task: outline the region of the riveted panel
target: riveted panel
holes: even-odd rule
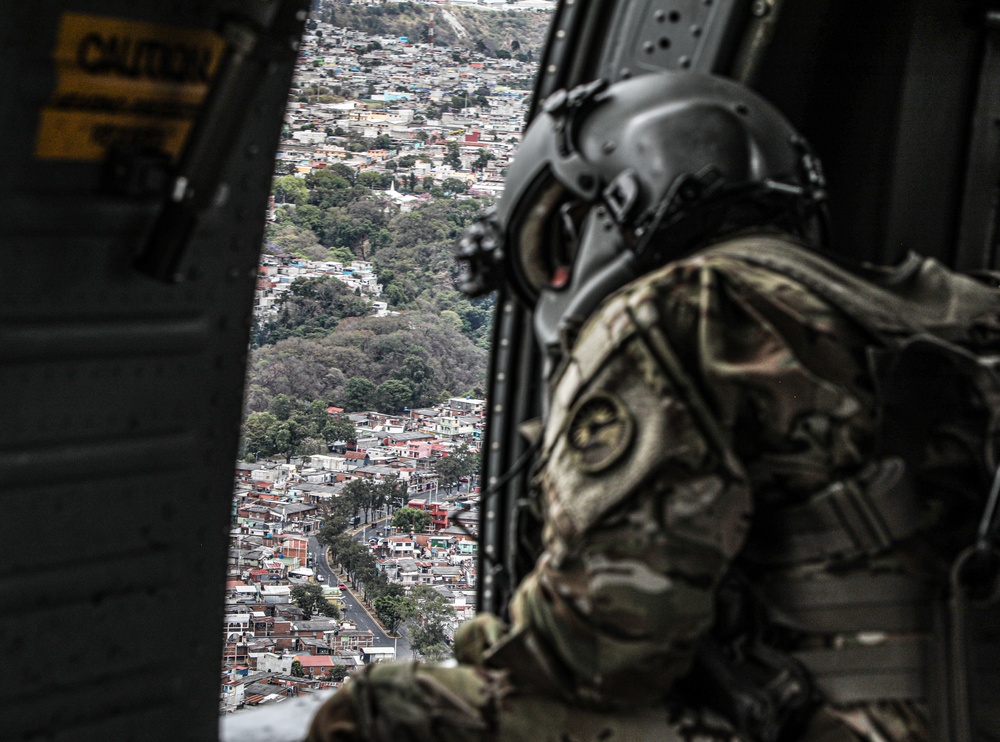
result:
[[[232,487],[256,269],[273,164],[298,38],[309,0],[79,2],[6,3],[0,11],[0,73],[0,139],[5,143],[0,188],[6,216],[0,225],[0,268],[5,279],[0,306],[0,512],[6,525],[5,569],[0,572],[0,650],[13,672],[0,681],[0,735],[5,739],[209,740],[217,738],[223,592]],[[225,23],[246,16],[259,20],[276,8],[283,30],[251,55],[259,82],[250,95],[222,106],[239,112],[231,138],[213,160],[224,194],[199,212],[174,284],[137,271],[136,258],[149,244],[166,199],[164,187],[124,188],[112,178],[114,167],[153,167],[151,178],[169,182],[203,127],[227,47]],[[174,69],[138,56],[168,45],[179,55]],[[179,98],[164,76],[189,74],[199,76]]]
[[[599,73],[612,81],[660,70],[690,69],[704,71],[724,70],[731,55],[725,45],[736,37],[740,29],[733,21],[734,16],[745,20],[751,17],[749,4],[706,0],[645,0],[644,2],[621,4],[616,9],[609,36],[615,42],[605,44]]]

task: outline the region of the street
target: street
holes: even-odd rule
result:
[[[354,597],[349,590],[342,590],[345,602],[345,612],[344,619],[352,621],[362,630],[370,630],[373,635],[373,647],[383,647],[396,646],[396,659],[408,659],[412,657],[412,652],[404,632],[400,630],[400,637],[396,639],[387,636],[381,628],[369,615]],[[313,568],[316,573],[323,576],[324,580],[329,584],[337,585],[339,578],[327,562],[325,550],[314,536],[309,536],[309,551],[315,555]],[[367,532],[374,529],[365,528],[358,536],[366,542],[368,537]]]

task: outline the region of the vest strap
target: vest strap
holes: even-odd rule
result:
[[[902,641],[873,645],[854,645],[837,649],[815,649],[796,652],[792,655],[809,671],[817,688],[825,699],[835,705],[886,700],[927,700],[926,681],[929,639],[918,638],[911,641]]]
[[[866,632],[884,632],[896,634],[930,633],[933,628],[931,613],[927,608],[939,595],[932,583],[907,574],[883,574],[855,573],[842,577],[825,577],[821,579],[772,579],[755,586],[754,590],[771,623],[788,629],[813,635],[830,635]]]
[[[856,477],[846,478],[833,483],[801,504],[759,513],[756,522],[760,531],[754,539],[755,546],[746,553],[755,562],[773,565],[793,565],[822,560],[849,559],[881,552],[913,535],[922,524],[921,513],[901,459],[893,457],[876,462]]]

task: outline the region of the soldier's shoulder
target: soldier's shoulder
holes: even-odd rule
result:
[[[787,272],[746,260],[744,251],[758,247],[783,253],[787,261],[794,263],[807,249],[779,235],[764,234],[745,236],[719,243],[669,262],[638,277],[604,305],[602,313],[614,315],[648,302],[653,302],[667,308],[670,313],[713,303],[716,295],[733,290],[743,295],[757,295],[764,297],[782,296],[782,302],[791,305],[823,305],[814,292],[791,277]]]

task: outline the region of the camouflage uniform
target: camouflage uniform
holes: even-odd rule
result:
[[[513,599],[509,630],[487,615],[465,625],[456,640],[457,668],[404,664],[367,667],[314,720],[311,740],[461,740],[736,739],[724,720],[675,700],[675,684],[689,672],[698,640],[713,626],[719,583],[734,563],[756,583],[793,589],[871,574],[873,559],[835,565],[822,558],[798,565],[767,557],[784,536],[766,521],[832,485],[865,478],[872,460],[877,429],[875,396],[864,353],[870,342],[861,328],[806,287],[782,274],[711,249],[644,276],[605,301],[582,330],[554,387],[536,484],[545,508],[544,553]],[[857,701],[848,696],[818,708],[802,740],[929,740],[927,712],[920,700]],[[791,650],[830,652],[866,643],[926,642],[929,633],[922,627],[901,632],[796,634]],[[940,558],[893,545],[874,556],[882,575],[939,571]],[[955,304],[946,284],[937,294],[943,308]],[[931,260],[916,280],[942,273]],[[947,451],[927,466],[951,467]]]

